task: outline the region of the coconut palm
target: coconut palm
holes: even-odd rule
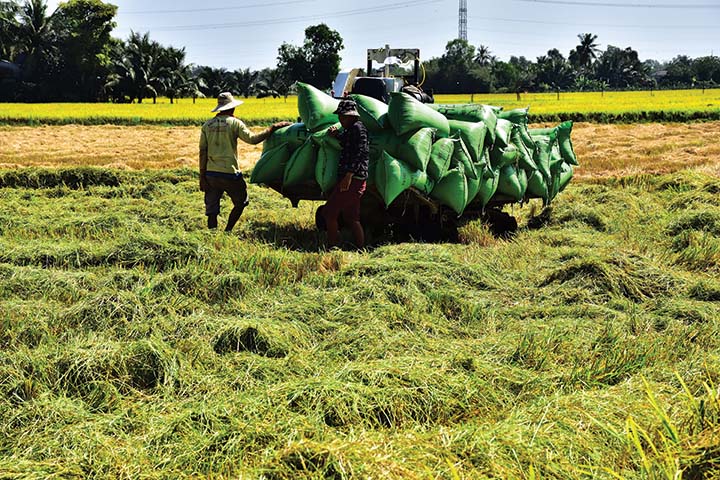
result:
[[[491,65],[492,61],[494,58],[491,54],[490,49],[484,45],[480,45],[477,49],[474,58],[474,62],[480,66],[487,66]]]
[[[165,93],[173,105],[174,99],[183,95],[188,83],[192,77],[190,66],[185,64],[185,48],[180,49],[170,47],[162,49],[160,75]]]
[[[204,85],[202,88],[203,93],[209,97],[216,97],[222,92],[228,91],[233,92],[237,91],[235,78],[232,72],[228,72],[226,69],[203,66],[199,70],[197,75],[202,81]]]
[[[164,82],[162,62],[163,49],[157,42],[150,40],[148,32],[142,35],[132,31],[128,42],[116,52],[114,64],[114,71],[108,78],[106,89],[110,90],[116,100],[125,98],[134,99],[141,103],[144,98],[152,97],[155,104],[157,98],[164,90]]]
[[[18,32],[19,24],[17,20],[17,16],[20,10],[19,5],[13,2],[0,1],[0,60],[13,60],[17,52],[18,46]]]
[[[48,16],[48,6],[45,0],[27,0],[19,9],[17,17],[18,21],[17,30],[17,41],[19,54],[22,59],[24,77],[31,80],[37,80],[57,65],[57,53],[56,42],[57,30],[55,23],[55,11]]]
[[[569,60],[574,66],[584,71],[588,71],[596,59],[600,51],[596,42],[598,36],[590,33],[577,34],[580,42],[570,53]]]

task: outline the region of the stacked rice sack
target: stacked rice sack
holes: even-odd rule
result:
[[[572,122],[565,122],[554,128],[529,130],[527,108],[503,112],[501,108],[477,104],[447,105],[422,104],[406,93],[392,93],[389,104],[361,95],[352,95],[358,106],[358,112],[370,135],[370,163],[368,184],[375,187],[387,206],[410,187],[461,215],[469,205],[482,208],[491,203],[513,203],[540,197],[547,205],[567,185],[577,164],[571,141]],[[339,141],[326,133],[330,126],[341,127],[334,112],[340,101],[307,84],[298,83],[298,109],[302,122],[278,130],[266,140],[263,152],[251,175],[251,183],[279,185],[287,189],[297,185],[314,185],[327,195],[336,184],[340,149]]]

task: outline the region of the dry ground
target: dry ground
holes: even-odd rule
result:
[[[0,127],[0,168],[15,168],[19,166],[67,166],[88,165],[130,169],[192,167],[196,166],[198,133],[200,129],[193,127],[135,127],[70,125],[41,127]],[[641,173],[663,173],[689,168],[696,168],[720,176],[720,122],[683,124],[648,124],[614,125],[582,123],[576,124],[573,131],[573,141],[581,166],[576,172],[576,180]],[[249,168],[256,162],[262,152],[262,145],[253,146],[242,143],[238,146],[243,168]]]

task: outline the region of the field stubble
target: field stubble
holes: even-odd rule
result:
[[[193,127],[140,127],[67,125],[38,127],[0,127],[0,145],[5,146],[0,153],[0,168],[13,168],[30,166],[49,167],[94,166],[110,168],[155,169],[194,167],[197,163],[197,146],[200,129]],[[573,140],[575,149],[582,162],[576,173],[576,180],[585,180],[596,177],[624,176],[642,173],[658,174],[687,169],[697,169],[711,173],[719,174],[720,143],[718,136],[720,121],[682,124],[650,124],[604,125],[581,123],[574,125]],[[261,155],[262,144],[254,146],[240,142],[237,149],[242,169],[250,169]]]
[[[368,251],[325,251],[313,225],[315,202],[302,202],[297,210],[273,191],[250,185],[251,204],[232,236],[206,231],[195,169],[134,171],[178,158],[172,155],[125,168],[5,169],[0,175],[0,377],[0,478],[147,478],[190,477],[291,479],[666,478],[704,479],[720,477],[720,196],[716,151],[707,124],[616,129],[579,124],[573,139],[583,165],[578,177],[541,217],[537,204],[512,209],[522,227],[512,239],[493,238],[476,220],[460,227],[462,244],[406,242],[407,238],[375,237]],[[170,129],[168,147],[196,130]],[[650,146],[652,138],[678,141],[683,147]],[[684,163],[667,157],[668,151],[687,151]],[[618,156],[627,157],[637,171],[617,163]],[[116,139],[140,131],[112,130]],[[701,135],[707,145],[690,145]],[[81,149],[82,160],[94,157]]]

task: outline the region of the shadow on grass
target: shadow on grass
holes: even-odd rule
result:
[[[314,253],[328,250],[326,233],[316,228],[290,224],[279,224],[268,221],[254,221],[247,224],[243,230],[237,234],[243,239],[267,243],[277,247],[302,252]],[[426,231],[420,228],[410,228],[400,225],[396,225],[380,227],[364,224],[365,240],[365,250],[373,250],[381,246],[409,242],[436,243],[458,243],[457,229],[449,234],[445,232],[439,233],[434,229]],[[356,249],[352,235],[348,228],[341,227],[340,231],[341,239],[341,249],[351,251]]]
[[[326,250],[325,237],[324,233],[319,231],[315,228],[305,227],[299,225],[287,224],[279,224],[267,221],[253,221],[248,223],[245,227],[239,234],[242,239],[251,240],[271,244],[277,247],[302,252],[318,252]]]

